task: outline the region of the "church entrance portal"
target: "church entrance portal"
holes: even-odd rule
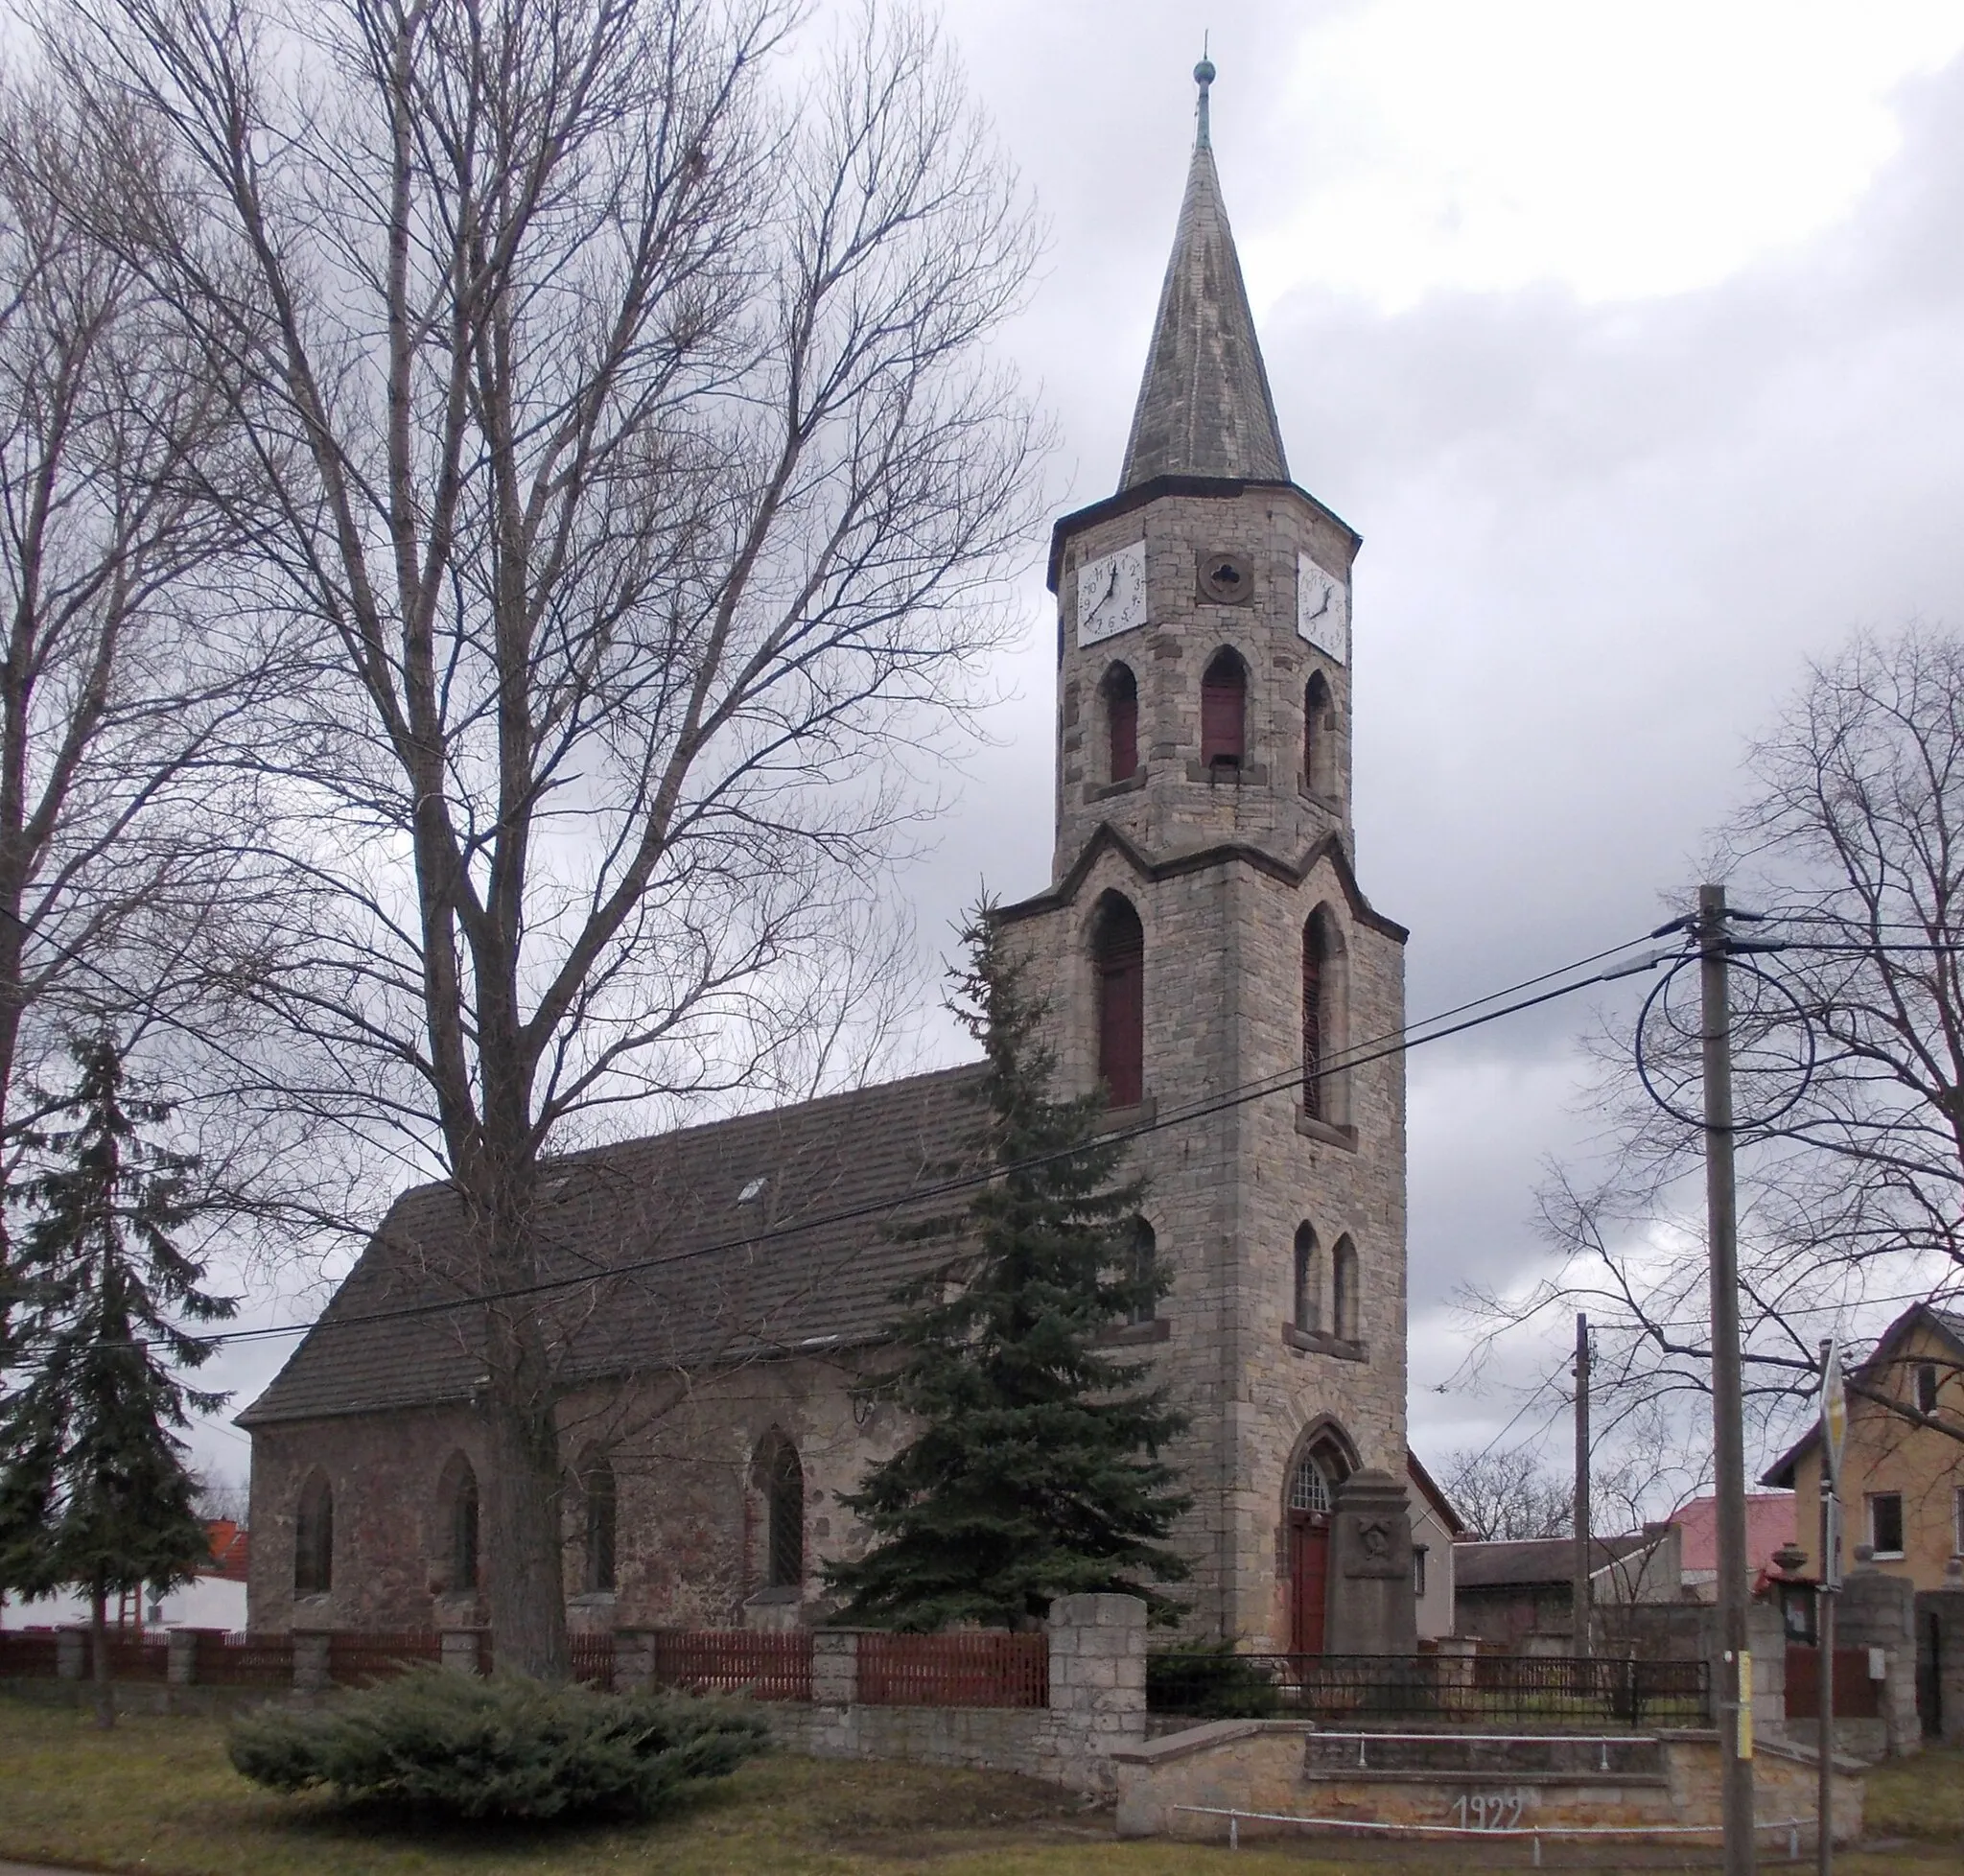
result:
[[[1334,1488],[1346,1468],[1325,1443],[1301,1455],[1290,1476],[1287,1510],[1288,1552],[1290,1582],[1291,1653],[1318,1655],[1324,1652],[1330,1526]]]

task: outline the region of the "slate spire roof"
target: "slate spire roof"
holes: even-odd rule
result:
[[[1201,87],[1198,134],[1119,483],[1121,492],[1166,475],[1254,481],[1289,480],[1279,429],[1210,146],[1206,95],[1214,68],[1204,59],[1194,74]]]

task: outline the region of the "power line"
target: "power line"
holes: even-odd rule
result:
[[[1003,1166],[985,1167],[907,1193],[708,1244],[633,1260],[606,1268],[451,1298],[295,1324],[216,1332],[197,1338],[210,1346],[232,1345],[423,1317],[529,1298],[678,1265],[895,1211],[898,1208],[926,1205],[1048,1163],[1084,1149],[1072,1147]],[[1298,1087],[1376,1063],[1662,962],[1676,951],[1652,953],[1614,970],[1562,984],[1456,1022],[1447,1020],[1603,961],[1646,941],[1636,937],[1364,1043],[1309,1077],[1297,1067],[1105,1136],[1101,1143],[1124,1143],[1202,1120]]]

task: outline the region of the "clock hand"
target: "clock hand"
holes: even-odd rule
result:
[[[1095,620],[1097,614],[1112,596],[1117,584],[1118,569],[1115,563],[1109,563],[1106,570],[1106,579],[1103,589],[1090,605],[1086,615],[1087,621]]]

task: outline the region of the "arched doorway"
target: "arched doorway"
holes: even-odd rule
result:
[[[1288,1559],[1290,1652],[1318,1655],[1324,1652],[1331,1517],[1336,1490],[1351,1469],[1351,1463],[1335,1434],[1327,1430],[1299,1446],[1286,1482],[1284,1519]]]

